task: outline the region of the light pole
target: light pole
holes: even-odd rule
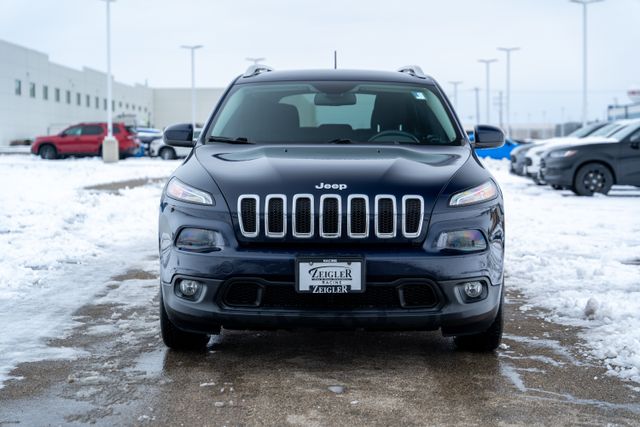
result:
[[[510,62],[511,52],[516,51],[521,49],[518,47],[498,47],[497,49],[506,53],[506,100],[505,104],[506,118],[506,126],[507,134],[511,136],[511,127],[510,108],[511,104],[510,73]]]
[[[491,121],[490,108],[490,67],[491,63],[497,62],[497,59],[479,59],[478,62],[485,64],[486,70],[486,113],[485,111],[486,122],[488,125]]]
[[[196,102],[195,79],[195,50],[199,49],[203,47],[202,45],[182,45],[181,48],[190,50],[191,56],[191,93],[192,115],[192,126],[194,133],[196,128]]]
[[[458,91],[457,89],[460,84],[462,84],[462,81],[449,81],[449,82],[453,87],[453,98],[454,108],[457,112],[458,102]]]
[[[246,60],[250,62],[253,62],[254,65],[257,65],[264,61],[267,58],[261,57],[247,57]]]
[[[117,140],[113,136],[113,122],[111,104],[112,106],[112,85],[111,62],[111,35],[110,24],[111,20],[110,15],[110,4],[116,0],[103,0],[106,4],[106,45],[107,67],[107,135],[103,142],[101,150],[104,163],[113,163],[118,161],[119,155],[119,149]]]
[[[581,4],[583,7],[583,89],[582,122],[584,127],[587,123],[588,110],[587,89],[587,6],[592,3],[603,1],[604,0],[570,0],[571,2]]]

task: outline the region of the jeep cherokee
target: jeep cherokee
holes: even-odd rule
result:
[[[396,330],[441,330],[445,336],[454,336],[458,347],[474,350],[493,350],[499,345],[502,332],[504,217],[502,194],[496,182],[475,155],[473,148],[501,147],[505,139],[501,129],[489,126],[475,126],[475,142],[470,143],[441,87],[414,65],[392,72],[356,71],[352,70],[276,71],[258,64],[234,80],[223,95],[194,144],[191,124],[173,125],[163,132],[168,146],[196,146],[169,179],[161,199],[159,225],[161,271],[160,316],[164,344],[177,349],[205,346],[209,335],[227,329],[354,328]]]

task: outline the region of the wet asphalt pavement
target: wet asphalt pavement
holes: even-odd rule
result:
[[[164,347],[159,334],[158,301],[158,280],[156,272],[133,270],[115,276],[93,302],[74,313],[75,328],[65,338],[49,342],[49,346],[78,348],[81,352],[76,360],[47,361],[21,364],[0,392],[0,426],[91,425],[174,425],[178,426],[291,425],[318,426],[351,425],[640,425],[640,386],[610,377],[598,361],[589,359],[579,339],[579,330],[543,321],[544,313],[518,309],[527,302],[510,288],[507,276],[506,325],[504,344],[496,353],[478,354],[456,351],[450,338],[443,338],[439,332],[336,332],[298,331],[258,332],[226,331],[212,338],[205,352],[175,352]],[[89,189],[93,191],[115,191],[123,182]],[[145,180],[126,182],[127,186],[146,185]]]
[[[0,392],[0,426],[19,425],[30,426],[72,424],[121,425],[301,425],[310,426],[363,425],[640,425],[640,388],[605,375],[604,368],[584,356],[577,331],[542,321],[539,313],[517,309],[525,302],[512,292],[507,297],[505,346],[493,354],[478,354],[455,351],[451,339],[441,337],[438,332],[255,332],[225,331],[211,340],[207,351],[186,353],[167,350],[160,341],[157,308],[157,277],[146,271],[131,271],[116,277],[94,304],[83,307],[73,317],[79,323],[70,336],[49,344],[82,349],[86,352],[75,361],[48,361],[21,365],[12,374],[23,379],[9,381]]]

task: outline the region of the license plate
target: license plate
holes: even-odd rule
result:
[[[297,260],[296,271],[296,290],[301,293],[359,293],[364,292],[364,263],[362,258],[303,258]]]

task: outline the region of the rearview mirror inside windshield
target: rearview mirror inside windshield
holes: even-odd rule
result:
[[[325,93],[317,93],[314,98],[314,104],[317,106],[336,106],[351,105],[355,105],[357,101],[354,93],[333,94]]]

